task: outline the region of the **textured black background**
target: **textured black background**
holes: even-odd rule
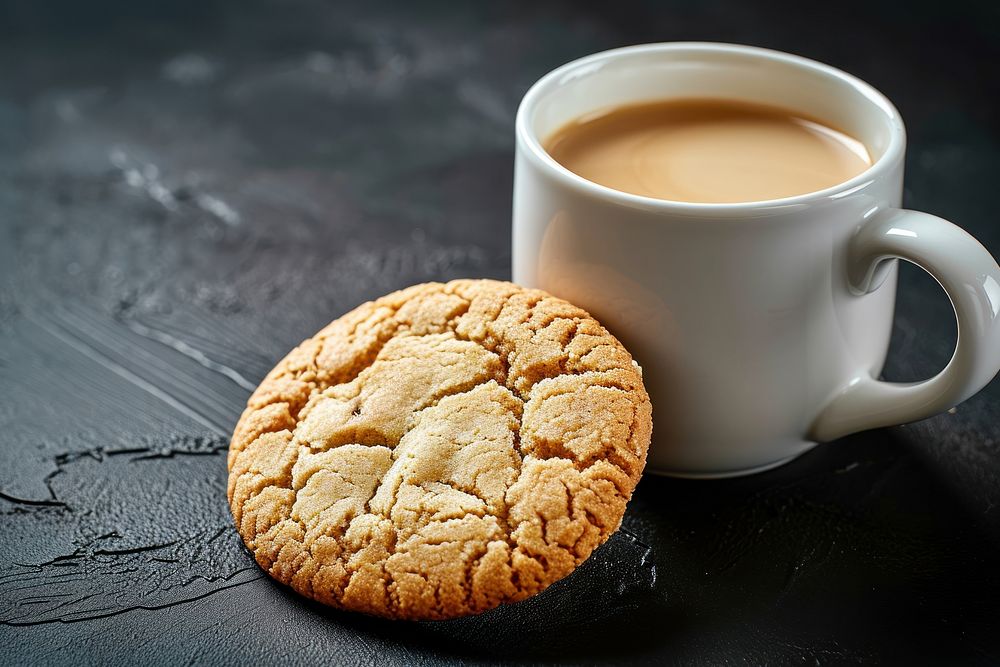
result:
[[[449,661],[760,663],[997,663],[1000,650],[1000,382],[951,413],[914,425],[846,438],[769,474],[719,483],[645,478],[618,533],[576,573],[534,600],[469,619],[431,624],[392,623],[325,610],[270,582],[241,548],[226,507],[224,449],[248,393],[276,360],[323,324],[364,300],[410,283],[463,276],[508,277],[513,111],[529,83],[554,66],[593,51],[638,42],[704,38],[774,47],[821,59],[869,80],[898,103],[910,131],[906,203],[962,224],[1000,255],[997,207],[1000,17],[996,3],[803,3],[681,2],[414,4],[295,2],[65,2],[0,4],[0,663],[271,663],[426,664]],[[931,279],[907,267],[886,377],[899,380],[927,377],[947,361],[956,334],[950,307]]]

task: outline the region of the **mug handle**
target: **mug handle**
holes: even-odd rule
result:
[[[876,290],[887,275],[893,259],[904,259],[924,269],[943,287],[951,302],[957,319],[958,339],[952,358],[944,369],[935,376],[922,382],[897,383],[881,381],[866,374],[854,379],[834,396],[811,425],[810,438],[819,441],[828,441],[862,430],[916,421],[947,410],[972,396],[986,385],[1000,369],[1000,268],[992,256],[976,239],[954,224],[927,213],[898,209],[888,209],[868,219],[851,240],[847,254],[847,272],[851,290],[859,296]]]

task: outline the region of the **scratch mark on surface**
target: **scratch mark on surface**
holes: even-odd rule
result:
[[[215,196],[202,193],[195,196],[195,203],[203,210],[213,215],[226,224],[232,226],[237,226],[241,221],[241,215],[225,201]]]
[[[63,472],[62,466],[82,458],[88,458],[101,462],[106,457],[137,455],[129,460],[133,462],[156,459],[169,459],[179,456],[207,456],[216,455],[228,450],[228,441],[223,437],[212,438],[173,436],[169,445],[157,447],[95,448],[58,454],[52,459],[57,467],[45,479],[54,503],[65,506],[67,505],[59,500],[50,484],[52,479]],[[115,531],[101,536],[97,539],[120,537]],[[217,538],[225,529],[221,529],[212,539]]]
[[[53,326],[38,319],[32,314],[24,313],[25,319],[66,345],[108,370],[215,433],[221,435],[225,434],[227,429],[203,415],[189,406],[179,401],[169,394],[111,359],[88,343],[81,332],[71,332],[58,325]]]
[[[173,192],[163,184],[160,178],[160,169],[154,164],[150,163],[134,166],[127,166],[127,160],[122,151],[117,149],[112,151],[111,162],[121,170],[125,181],[129,186],[143,191],[154,201],[160,204],[166,210],[172,212],[177,211],[177,200]]]
[[[232,553],[235,543],[218,546],[215,553],[202,555],[202,547],[227,530],[219,529],[206,542],[202,531],[175,540],[120,548],[108,548],[100,543],[110,538],[121,539],[116,530],[97,537],[67,553],[35,565],[12,563],[13,569],[0,576],[0,624],[11,625],[36,625],[53,622],[73,622],[112,615],[135,609],[160,609],[200,598],[233,585],[217,587],[194,586],[203,593],[192,592],[188,587],[195,583],[231,582],[242,573],[258,571],[255,566],[237,566],[227,572],[218,570],[223,554]],[[178,566],[170,569],[149,569],[153,562]],[[100,606],[87,608],[81,603],[95,598]],[[147,572],[141,579],[132,581],[133,573]],[[69,565],[73,571],[62,572],[52,569]],[[121,587],[116,591],[106,588],[109,581]],[[206,572],[197,571],[207,565],[217,568]],[[239,540],[232,532],[233,542]]]
[[[242,219],[238,211],[220,197],[204,192],[193,193],[181,184],[172,189],[165,184],[158,166],[150,162],[143,162],[132,159],[121,147],[113,147],[108,154],[108,158],[115,169],[119,171],[125,183],[130,187],[143,192],[169,212],[174,213],[191,204],[229,226],[235,226],[241,223]]]
[[[117,609],[101,608],[80,616],[62,617],[37,621],[24,621],[0,619],[0,624],[17,627],[37,626],[56,622],[66,624],[111,617],[138,610],[155,611],[169,608],[203,599],[219,592],[247,584],[264,578],[263,573],[252,578],[223,585],[198,595],[185,598],[158,605],[134,605]],[[246,568],[235,573],[226,579],[230,579],[238,574],[254,568]]]
[[[642,550],[639,563],[639,566],[648,570],[650,574],[649,588],[654,588],[656,583],[657,575],[656,565],[652,558],[653,548],[639,539],[637,535],[624,527],[618,530],[626,539],[636,547]]]
[[[262,576],[248,560],[224,503],[205,504],[205,500],[222,494],[215,472],[203,478],[189,479],[182,489],[174,490],[173,479],[164,479],[151,489],[138,477],[129,485],[107,484],[108,480],[124,480],[123,475],[139,475],[124,467],[146,458],[175,459],[179,462],[159,465],[179,465],[191,473],[206,467],[181,461],[185,457],[218,454],[226,449],[225,437],[175,435],[163,443],[155,440],[147,444],[103,447],[58,453],[51,458],[57,468],[46,477],[49,481],[66,474],[67,480],[49,487],[54,501],[73,507],[79,503],[79,484],[83,482],[90,497],[76,509],[77,535],[68,535],[64,553],[46,554],[44,561],[0,563],[0,626],[23,626],[59,622],[68,623],[114,615],[135,609],[159,609],[196,599],[239,584],[250,577]],[[131,518],[121,513],[122,499],[134,500],[137,490],[165,505],[157,518],[146,515]],[[205,511],[190,528],[178,533],[176,525],[161,526],[163,517],[171,517],[195,507]],[[187,501],[190,509],[179,509],[178,503]],[[202,500],[190,500],[192,491]]]
[[[6,493],[0,490],[0,499],[15,504],[39,507],[67,507],[66,503],[60,501],[54,498],[50,499],[37,500],[20,498],[16,496]]]
[[[256,385],[244,377],[234,369],[211,359],[203,352],[171,334],[146,326],[134,320],[120,320],[128,329],[141,336],[166,345],[192,359],[205,367],[226,377],[245,390],[252,391],[256,389]]]
[[[228,450],[228,443],[223,443],[218,446],[213,448],[201,451],[188,451],[169,449],[156,451],[140,456],[134,457],[131,461],[144,461],[158,459],[168,459],[177,456],[212,456]]]

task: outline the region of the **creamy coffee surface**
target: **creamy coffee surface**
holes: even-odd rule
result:
[[[672,201],[711,203],[730,203],[769,200],[813,192],[841,183],[866,170],[872,162],[869,152],[862,142],[822,123],[781,108],[717,99],[678,99],[621,106],[579,118],[561,128],[548,138],[544,148],[563,166],[587,180],[624,192]]]

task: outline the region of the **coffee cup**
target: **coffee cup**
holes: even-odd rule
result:
[[[669,43],[634,46],[600,53],[566,64],[543,77],[526,94],[517,113],[513,224],[513,280],[543,289],[586,308],[624,342],[642,368],[654,411],[654,431],[647,466],[649,472],[692,477],[724,477],[755,473],[783,464],[817,445],[858,431],[919,420],[951,408],[981,390],[1000,369],[1000,268],[986,249],[962,229],[936,216],[901,208],[906,133],[898,111],[879,91],[849,74],[811,60],[767,49],[712,43]],[[579,176],[556,161],[544,148],[547,138],[570,122],[613,107],[672,99],[718,99],[790,109],[844,131],[864,144],[871,156],[871,166],[844,181],[817,191],[758,201],[714,203],[660,199],[610,188]],[[891,334],[899,259],[919,265],[939,282],[954,305],[959,337],[952,359],[940,373],[922,382],[898,383],[880,380]]]

